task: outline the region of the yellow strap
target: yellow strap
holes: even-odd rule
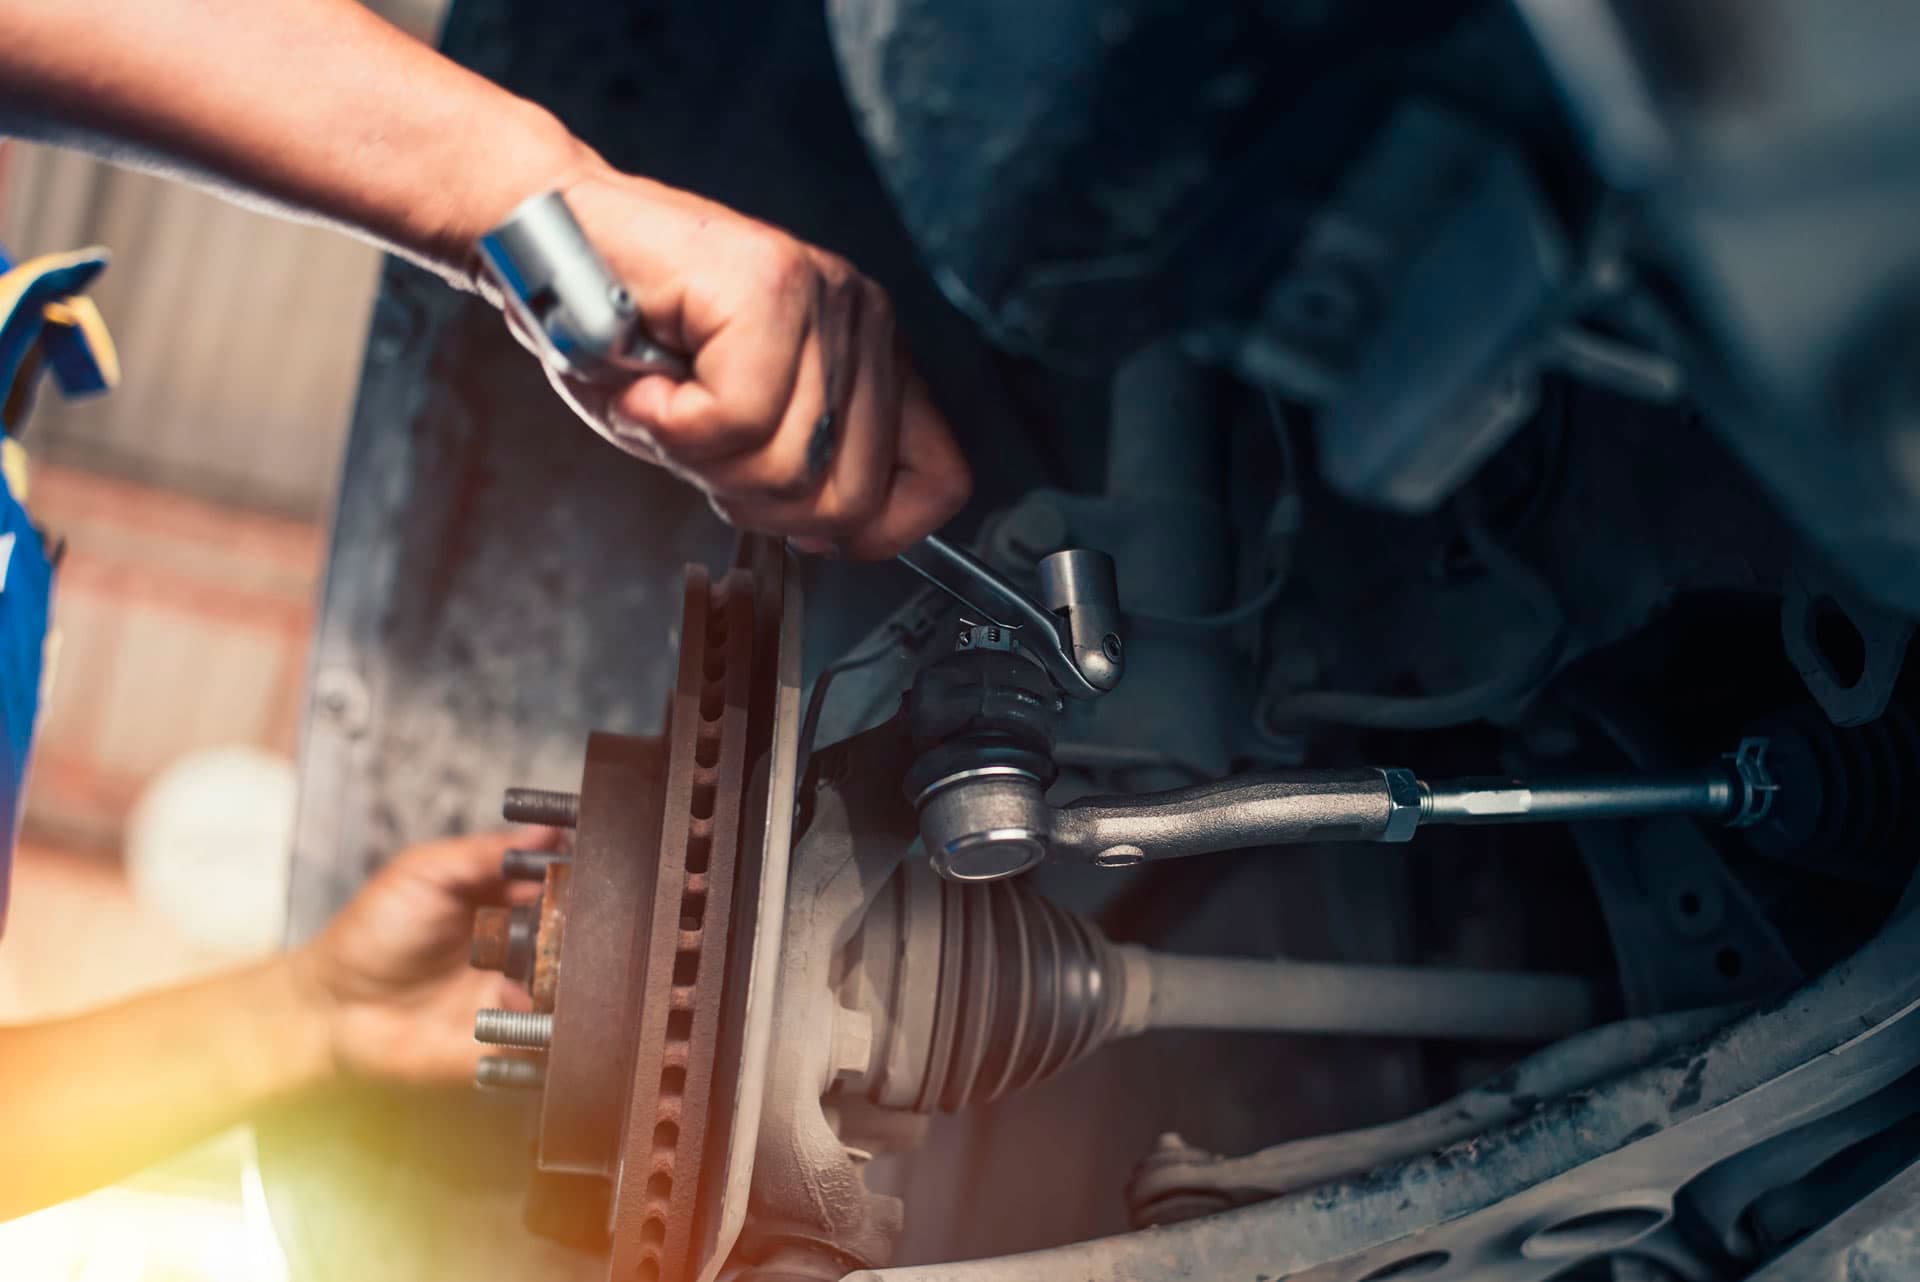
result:
[[[26,451],[17,440],[11,437],[0,438],[0,475],[3,475],[8,489],[16,501],[23,505],[28,501],[29,469]]]
[[[16,426],[30,406],[50,326],[63,344],[78,344],[85,354],[90,384],[97,381],[103,389],[116,385],[120,372],[117,351],[96,306],[79,295],[106,267],[110,255],[104,248],[95,247],[62,253],[36,256],[0,274],[0,337],[9,360],[18,362],[5,372],[12,381],[0,393],[4,398],[6,423]]]

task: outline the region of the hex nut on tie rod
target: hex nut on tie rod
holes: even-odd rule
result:
[[[1377,841],[1392,843],[1402,843],[1411,840],[1418,827],[1426,805],[1427,790],[1410,769],[1394,767],[1381,770],[1387,793],[1387,821]]]

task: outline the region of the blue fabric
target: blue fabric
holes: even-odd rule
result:
[[[110,390],[111,385],[102,377],[101,367],[84,334],[76,327],[57,326],[43,330],[42,343],[46,369],[64,396],[71,398],[102,394]]]
[[[4,930],[14,847],[18,832],[32,738],[37,719],[54,571],[39,533],[0,472],[0,931]],[[13,316],[0,319],[0,394],[11,385],[20,361],[44,327],[37,319],[45,300],[71,291],[99,269],[57,273],[47,287],[34,289]],[[0,249],[0,273],[12,266],[4,250]]]
[[[103,379],[96,355],[90,350],[86,337],[77,331],[57,328],[50,332],[43,326],[36,326],[43,348],[47,369],[64,395],[71,397],[101,394],[111,389]],[[4,341],[0,341],[0,387],[10,386],[20,354],[24,351],[8,352]],[[0,275],[10,270],[15,264],[0,245]],[[74,273],[85,281],[98,273],[99,267],[81,267]],[[9,431],[16,425],[6,424]]]
[[[14,842],[18,832],[30,748],[38,712],[53,573],[39,534],[0,475],[0,612],[0,823],[4,844],[0,846],[0,932],[4,928]]]

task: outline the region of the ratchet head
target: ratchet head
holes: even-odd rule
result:
[[[629,292],[611,272],[588,239],[558,190],[532,196],[477,242],[481,266],[524,331],[539,346],[543,360],[558,373],[592,382],[624,382],[651,373],[685,380],[691,373],[687,359],[648,338]]]
[[[1102,693],[1116,687],[1124,671],[1124,655],[1114,562],[1106,553],[1091,550],[1069,549],[1047,556],[1039,564],[1042,601],[1048,610],[1065,623],[1064,641],[1074,666],[1090,685]]]

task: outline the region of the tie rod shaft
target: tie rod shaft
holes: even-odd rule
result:
[[[1341,841],[1406,842],[1424,826],[1568,822],[1685,817],[1736,828],[1756,823],[1771,807],[1775,786],[1764,766],[1764,740],[1747,740],[1733,753],[1701,769],[1524,780],[1504,777],[1425,781],[1406,768],[1378,767],[1264,772],[1160,793],[1084,798],[1058,808],[1046,804],[1036,779],[1017,771],[980,770],[935,785],[918,799],[922,838],[937,869],[955,879],[987,879],[1007,864],[988,858],[993,843],[1017,840],[1043,844],[1053,860],[1112,867],[1257,846]]]

